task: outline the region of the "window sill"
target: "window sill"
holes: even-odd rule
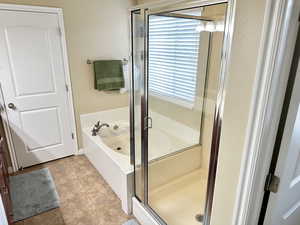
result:
[[[166,101],[180,106],[188,109],[194,109],[195,105],[195,103],[189,102],[176,98],[163,95],[159,94],[155,92],[150,91],[149,94],[151,96],[158,98],[158,99]]]

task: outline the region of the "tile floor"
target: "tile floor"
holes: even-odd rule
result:
[[[13,225],[120,225],[131,218],[124,213],[121,208],[121,202],[101,176],[88,160],[85,156],[73,156],[25,169],[21,173],[34,170],[45,167],[48,167],[51,172],[55,182],[60,199],[60,208],[52,210],[16,223]]]

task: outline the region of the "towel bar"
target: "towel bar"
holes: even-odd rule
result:
[[[123,57],[122,63],[123,61],[123,65],[127,65],[128,63],[128,59],[124,58]],[[94,62],[92,60],[88,59],[87,60],[87,64],[91,64]]]

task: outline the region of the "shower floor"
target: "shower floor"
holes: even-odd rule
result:
[[[207,173],[204,169],[198,169],[192,172],[174,180],[155,189],[150,192],[149,201],[151,208],[155,210],[165,222],[169,225],[200,225],[203,224],[195,220],[195,216],[200,213],[203,213],[206,194]]]

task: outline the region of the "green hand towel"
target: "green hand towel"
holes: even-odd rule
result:
[[[95,89],[100,90],[98,91],[105,90],[117,90],[123,88],[124,86],[123,65],[121,60],[98,60],[94,62],[95,84]]]

